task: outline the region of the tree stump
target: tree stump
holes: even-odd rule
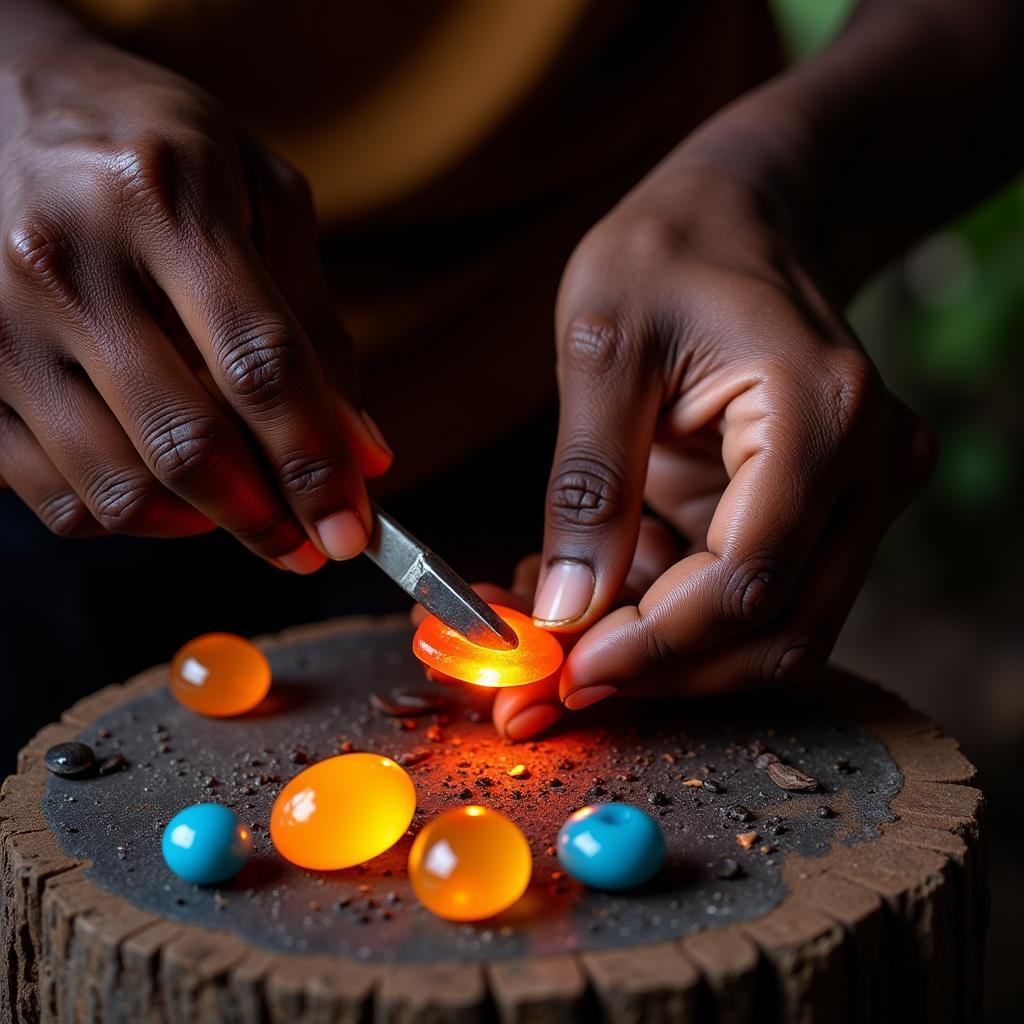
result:
[[[361,618],[295,630],[261,641],[275,671],[272,693],[256,711],[233,720],[199,719],[170,698],[163,666],[82,700],[26,745],[0,799],[0,874],[4,887],[0,932],[7,959],[0,1020],[23,1022],[253,1022],[552,1022],[972,1020],[978,1017],[987,906],[982,793],[972,786],[974,769],[932,723],[877,687],[831,669],[803,686],[667,704],[623,701],[571,717],[562,730],[535,743],[511,744],[493,735],[482,693],[424,683],[405,620]],[[410,833],[388,853],[356,869],[326,873],[300,870],[276,856],[268,836],[269,806],[285,782],[312,760],[351,750],[375,750],[407,764],[420,800]],[[521,824],[534,852],[534,879],[524,899],[502,917],[473,926],[442,922],[417,904],[404,873],[411,838],[434,813],[467,802],[495,807]],[[670,852],[664,871],[642,890],[621,894],[589,892],[561,873],[552,844],[565,817],[583,804],[610,800],[642,805],[661,822]],[[169,874],[159,854],[162,829],[182,806],[208,799],[226,803],[254,827],[255,855],[235,881],[216,889],[193,887]],[[49,776],[42,761],[49,745],[78,737],[103,756],[123,754],[125,769],[79,781]],[[396,686],[443,695],[446,706],[412,718],[389,713],[387,695]],[[813,792],[781,787],[801,784],[790,767],[811,777]]]

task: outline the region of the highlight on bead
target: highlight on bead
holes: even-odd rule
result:
[[[413,652],[421,662],[447,676],[485,687],[506,687],[527,684],[548,677],[560,667],[564,656],[561,646],[554,636],[536,625],[526,614],[492,603],[491,608],[515,631],[519,641],[518,647],[510,650],[498,650],[476,645],[432,615],[428,617],[419,625],[413,640]]]
[[[476,921],[494,916],[514,905],[527,889],[532,871],[532,860],[528,841],[517,825],[497,811],[481,806],[472,805],[452,809],[437,816],[420,831],[411,849],[408,867],[410,881],[418,898],[434,914],[453,921]]]
[[[370,753],[351,753],[328,758],[307,768],[289,782],[277,797],[271,811],[270,832],[273,845],[284,858],[301,867],[318,870],[337,870],[366,862],[384,852],[402,838],[411,823],[416,803],[415,787],[406,771],[390,758]]]
[[[255,644],[244,638],[230,633],[210,633],[198,637],[185,644],[173,658],[170,671],[170,691],[179,702],[196,713],[210,717],[230,717],[244,714],[261,703],[269,691],[271,683],[271,667],[262,651]]]

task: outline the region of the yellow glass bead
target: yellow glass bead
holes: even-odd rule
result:
[[[180,649],[172,660],[170,675],[170,690],[177,700],[192,711],[210,717],[229,717],[242,714],[257,706],[267,696],[271,681],[271,670],[265,655],[251,642],[239,636],[226,633],[210,633],[191,640]]]
[[[409,827],[416,805],[415,787],[406,771],[391,759],[372,753],[354,753],[327,758],[304,770],[287,784],[278,796],[272,808],[270,824],[271,839],[278,852],[289,861],[304,868],[320,870],[337,870],[363,863],[384,852],[400,839]]]
[[[515,824],[499,812],[481,806],[464,806],[444,812],[426,825],[416,838],[409,856],[409,878],[416,895],[429,910],[441,917],[457,921],[471,921],[489,918],[511,907],[524,893],[529,883],[532,870],[531,852],[525,835]]]

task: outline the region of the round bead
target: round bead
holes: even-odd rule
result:
[[[642,810],[624,803],[608,803],[588,806],[570,816],[559,832],[557,844],[557,854],[562,867],[577,880],[593,888],[608,890],[620,890],[640,885],[654,876],[664,862],[666,851],[664,836],[658,824]]]
[[[162,851],[165,862],[175,874],[186,881],[202,885],[210,885],[224,882],[238,873],[246,863],[252,851],[252,833],[229,808],[213,803],[203,803],[187,807],[170,820],[164,831],[162,841]]]
[[[87,744],[75,741],[70,741],[57,744],[49,748],[44,755],[44,763],[47,769],[53,774],[64,777],[78,777],[91,773],[95,765],[95,756],[93,750]]]
[[[458,921],[482,920],[500,913],[513,905],[524,893],[531,877],[532,865],[529,844],[519,827],[497,811],[478,806],[464,806],[447,811],[436,817],[421,830],[411,849],[408,868],[410,881],[417,896],[428,909],[442,918]]]
[[[293,863],[308,869],[337,870],[363,863],[386,851],[403,836],[411,823],[416,803],[415,789],[408,773],[391,759],[371,753],[354,753],[328,758],[304,770],[287,784],[276,799],[271,812],[270,829],[272,841],[280,854]]]
[[[210,633],[191,640],[178,651],[171,664],[170,689],[177,700],[192,711],[210,717],[228,717],[242,714],[256,707],[266,696],[270,688],[271,672],[267,659],[259,648],[244,638],[229,633]]]
[[[531,683],[552,675],[561,665],[563,658],[562,647],[554,636],[534,624],[529,617],[515,610],[499,605],[490,606],[513,629],[519,640],[519,646],[511,650],[498,650],[476,645],[432,615],[428,617],[419,625],[413,640],[414,655],[429,667],[453,678],[488,687],[507,687]]]

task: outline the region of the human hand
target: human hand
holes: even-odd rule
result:
[[[0,474],[49,528],[64,536],[108,532],[177,537],[221,526],[262,557],[296,572],[313,572],[329,557],[352,557],[365,545],[370,513],[363,477],[386,471],[391,453],[358,402],[349,340],[336,317],[318,260],[314,216],[308,189],[296,171],[242,135],[214,99],[176,75],[76,33],[65,32],[12,58],[0,68],[0,226],[5,245],[0,273]]]
[[[827,659],[883,533],[929,476],[934,456],[930,433],[886,387],[774,212],[760,196],[732,179],[695,170],[650,178],[594,228],[575,251],[563,278],[557,314],[561,419],[548,497],[542,571],[532,614],[549,629],[578,636],[557,683],[563,706],[575,710],[643,684],[645,692],[682,695],[785,679]],[[640,598],[615,607],[634,564],[647,581]],[[654,514],[637,545],[644,503]],[[527,711],[522,690],[500,697]]]

